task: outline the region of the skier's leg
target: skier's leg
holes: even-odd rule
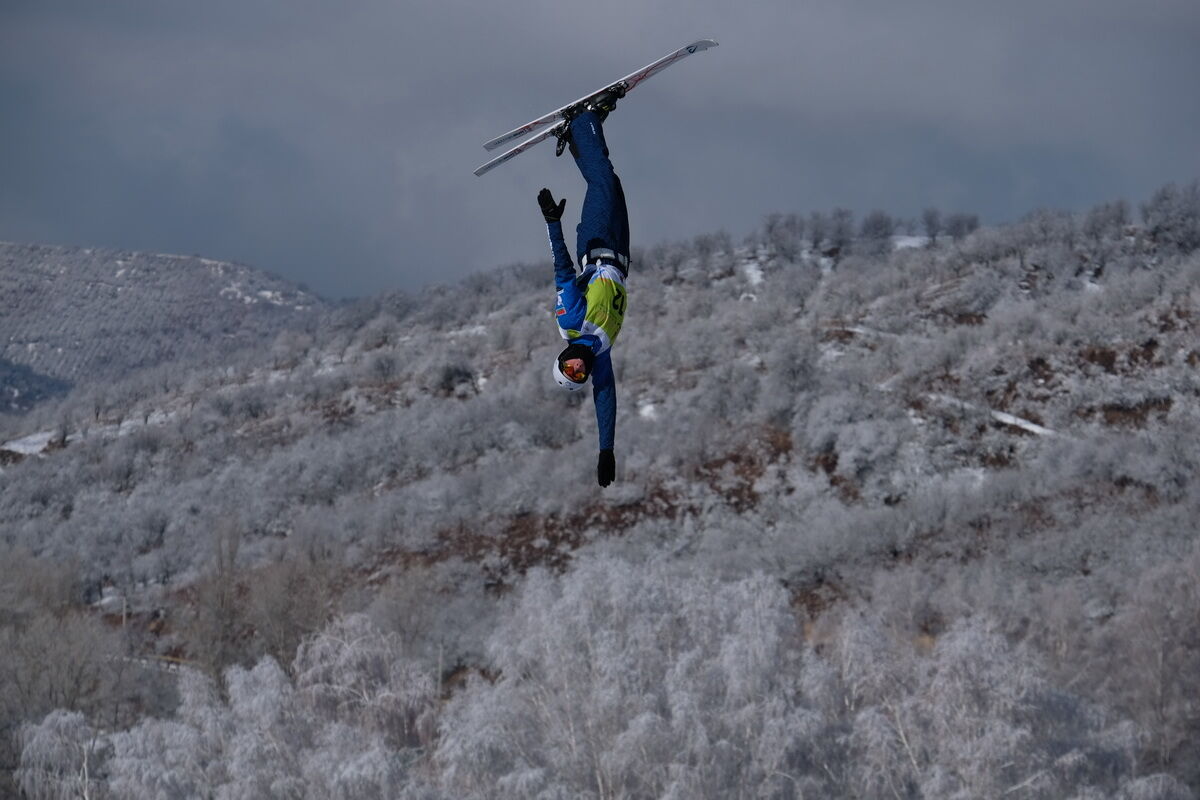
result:
[[[611,164],[600,119],[594,112],[585,112],[571,121],[571,135],[576,163],[587,184],[587,188],[577,232],[577,254],[580,261],[593,249],[608,248],[626,258],[629,254],[629,230],[627,209],[622,185]]]

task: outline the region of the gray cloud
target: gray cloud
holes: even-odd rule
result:
[[[1123,195],[1138,200],[1159,184],[1200,175],[1200,107],[1193,85],[1200,68],[1200,10],[1192,0],[967,3],[948,0],[820,2],[616,1],[591,5],[514,0],[503,5],[450,2],[287,2],[175,4],[115,0],[106,4],[9,2],[0,13],[0,238],[195,252],[269,268],[335,297],[440,282],[497,264],[546,258],[534,196],[542,184],[556,188],[577,212],[583,186],[568,159],[553,159],[548,144],[480,179],[470,171],[487,157],[480,142],[692,39],[711,35],[722,46],[668,71],[627,99],[609,125],[613,155],[629,194],[635,241],[644,244],[720,228],[741,234],[769,211],[845,206],[913,215],[930,203],[1004,220],[1036,206],[1078,207]]]

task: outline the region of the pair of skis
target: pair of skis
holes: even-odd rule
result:
[[[522,136],[546,125],[551,125],[474,170],[475,176],[480,176],[550,137],[561,137],[570,121],[590,101],[606,92],[627,93],[647,79],[687,56],[717,46],[718,42],[708,39],[703,39],[684,46],[619,80],[485,143],[485,149],[492,151]]]

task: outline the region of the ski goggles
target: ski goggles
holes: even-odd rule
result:
[[[560,368],[564,376],[573,382],[578,383],[584,383],[587,379],[588,375],[586,366],[581,358],[571,358],[560,363]]]

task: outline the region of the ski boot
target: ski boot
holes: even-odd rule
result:
[[[615,109],[617,101],[626,95],[626,86],[620,83],[589,99],[584,105],[584,110],[591,111],[597,114],[601,121],[605,120],[608,114]]]
[[[586,111],[590,111],[596,114],[601,122],[605,120],[610,112],[615,110],[617,101],[625,96],[627,89],[622,82],[596,95],[584,102],[563,111],[563,121],[555,134],[558,140],[556,147],[556,157],[560,156],[569,147],[573,157],[578,157],[570,132],[570,125],[573,119]]]

